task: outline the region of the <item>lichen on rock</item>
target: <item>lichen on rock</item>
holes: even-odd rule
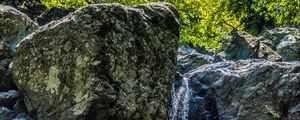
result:
[[[179,26],[177,10],[171,5],[167,3],[153,3],[144,5],[132,6],[125,6],[118,4],[96,4],[81,8],[69,15],[59,20],[43,26],[34,33],[28,36],[20,43],[13,60],[12,71],[13,69],[13,77],[20,91],[24,96],[25,102],[29,110],[37,113],[37,119],[49,120],[56,119],[95,119],[100,120],[112,118],[117,119],[167,119],[167,112],[169,91],[172,79],[175,73],[176,56],[179,38]]]

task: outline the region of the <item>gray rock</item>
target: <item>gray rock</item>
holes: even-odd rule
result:
[[[181,46],[180,48],[179,46],[177,57],[177,72],[183,74],[187,72],[205,64],[209,64],[214,62],[214,57],[210,55],[204,54],[203,54],[199,52],[195,49],[190,47],[185,46]]]
[[[1,106],[0,109],[0,120],[10,120],[16,116],[13,111],[5,107]]]
[[[6,91],[14,89],[17,89],[14,83],[13,82],[12,78],[11,73],[9,70],[9,65],[11,61],[11,59],[5,59],[1,61],[0,62],[0,92],[2,91]]]
[[[279,43],[276,48],[276,52],[278,53],[282,56],[284,61],[300,61],[300,38],[299,38],[294,35],[289,34],[285,36]]]
[[[299,29],[295,28],[287,27],[283,28],[277,28],[269,30],[267,30],[261,33],[260,36],[262,36],[267,39],[271,40],[275,45],[279,44],[282,39],[289,34],[298,34],[298,36],[300,32]]]
[[[33,20],[37,21],[36,19],[40,17],[44,13],[48,11],[48,10],[44,4],[39,0],[0,0],[0,4],[1,4],[13,7],[25,14],[27,15]]]
[[[282,57],[272,49],[273,44],[268,40],[262,37],[257,37],[253,36],[246,32],[242,31],[233,31],[232,34],[232,41],[231,43],[226,50],[227,58],[227,59],[231,60],[235,60],[246,59],[255,58],[266,59],[272,61],[281,61],[282,59]]]
[[[20,113],[22,114],[19,114],[14,118],[11,120],[33,120],[30,116],[25,113]]]
[[[4,106],[10,109],[13,109],[13,107],[16,103],[18,99],[20,96],[20,95],[17,91],[13,90],[11,90],[7,92],[0,92],[0,106]]]
[[[300,81],[300,62],[273,62],[262,60],[242,60],[237,62],[229,61],[206,65],[200,67],[184,75],[184,77],[188,79],[191,92],[190,107],[189,114],[190,120],[208,120],[212,119],[231,120],[253,120],[253,118],[260,120],[289,119],[287,120],[299,120],[300,108],[299,106],[300,102],[300,91],[299,87]]]
[[[15,46],[27,35],[34,31],[38,28],[38,25],[34,22],[26,15],[20,12],[14,8],[7,6],[1,5],[0,3],[0,60],[11,58],[13,53],[15,50]]]
[[[37,113],[37,119],[49,120],[58,119],[72,120],[77,119],[89,119],[93,120],[114,119],[167,119],[167,111],[169,91],[175,71],[177,50],[179,37],[179,26],[177,10],[171,5],[166,3],[155,3],[130,7],[117,4],[103,4],[84,7],[58,21],[48,24],[32,34],[28,36],[21,42],[13,59],[12,72],[13,70],[13,78],[24,98],[25,103],[30,113]]]

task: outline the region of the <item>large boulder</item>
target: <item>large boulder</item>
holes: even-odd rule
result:
[[[48,11],[45,5],[39,0],[0,0],[0,4],[7,5],[15,8],[25,14],[29,16],[32,20],[36,20],[36,18],[40,17],[44,12]]]
[[[300,90],[299,86],[300,82],[300,62],[272,62],[264,60],[242,60],[237,62],[229,61],[206,65],[200,67],[184,75],[184,80],[186,80],[189,87],[184,87],[190,91],[187,97],[189,101],[188,106],[189,106],[188,117],[192,120],[210,120],[214,119],[227,120],[253,120],[253,118],[260,120],[272,120],[277,119],[300,120]]]
[[[40,25],[44,25],[52,21],[57,20],[63,17],[76,10],[75,8],[57,7],[53,7],[48,9],[40,0],[0,0],[0,4],[7,5],[13,7],[22,12],[28,15],[31,19],[35,21]]]
[[[13,60],[12,70],[14,80],[23,96],[26,104],[30,113],[36,113],[36,118],[45,120],[62,119],[70,120],[79,119],[83,120],[126,119],[167,119],[167,113],[168,101],[170,96],[169,89],[175,72],[176,58],[179,36],[179,26],[177,10],[171,5],[166,3],[155,3],[129,7],[118,4],[101,4],[84,7],[69,15],[59,20],[46,25],[33,34],[29,35],[20,43]]]
[[[34,22],[26,15],[11,7],[2,5],[0,3],[0,91],[6,91],[12,89],[16,89],[11,79],[11,75],[9,71],[8,71],[12,56],[14,54],[16,45],[27,35],[29,34],[38,28],[38,25]]]
[[[12,52],[16,51],[15,50],[16,45],[26,36],[37,29],[38,27],[38,25],[34,22],[26,15],[22,13],[14,8],[0,4],[0,61],[4,59],[11,58]]]
[[[269,39],[274,45],[274,49],[277,53],[281,55],[283,60],[286,61],[300,61],[300,30],[296,28],[293,28],[288,27],[284,28],[277,28],[269,30],[264,31],[261,35],[262,36],[265,38]]]
[[[215,59],[212,55],[206,54],[208,52],[202,52],[197,51],[197,49],[187,46],[180,46],[178,50],[177,59],[177,72],[179,72],[181,74],[187,73],[187,72],[205,64],[209,64],[213,63]],[[204,49],[203,51],[205,51]]]
[[[10,109],[13,109],[14,106],[17,102],[20,96],[18,92],[14,90],[11,90],[7,92],[0,92],[0,106],[4,106]]]
[[[231,43],[226,50],[227,55],[228,54],[227,59],[234,60],[246,59],[255,58],[266,59],[272,61],[281,61],[282,59],[282,57],[272,49],[272,42],[269,40],[262,37],[256,37],[246,32],[242,31],[233,31],[232,34],[232,41]]]
[[[294,35],[298,34],[298,35],[300,34],[300,30],[296,28],[288,27],[284,27],[286,28],[277,28],[263,31],[260,35],[261,36],[262,36],[267,39],[271,40],[275,45],[279,44],[284,37],[291,34]]]
[[[289,34],[290,35],[286,35],[280,42],[277,46],[276,48],[276,52],[280,54],[283,58],[283,60],[288,61],[300,61],[300,37],[298,36],[293,35]]]

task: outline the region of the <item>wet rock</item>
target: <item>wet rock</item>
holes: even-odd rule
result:
[[[253,36],[246,32],[242,31],[233,31],[232,34],[232,41],[231,43],[226,50],[227,55],[227,59],[234,60],[246,59],[255,58],[266,59],[272,61],[281,61],[282,59],[282,57],[272,49],[272,46],[273,44],[269,42],[271,40],[268,40],[262,37],[257,37]]]
[[[0,61],[11,58],[17,44],[27,35],[34,31],[38,28],[38,25],[34,22],[26,15],[20,12],[14,8],[7,6],[1,5],[0,3]]]
[[[178,59],[177,64],[177,71],[182,74],[183,74],[202,65],[207,64],[213,63],[214,61],[214,57],[210,55],[206,54],[203,54],[199,52],[195,49],[190,47],[185,46],[181,46],[178,51],[177,58]]]
[[[181,75],[182,74],[186,73],[200,66],[207,64],[215,63],[225,61],[226,59],[226,53],[222,52],[215,53],[199,48],[195,48],[187,46],[180,46],[178,50],[177,59],[177,73],[178,71]]]
[[[287,119],[291,120],[295,120],[299,119],[300,107],[299,108],[300,100],[300,91],[299,87],[300,81],[300,62],[273,62],[262,60],[243,60],[235,62],[229,61],[206,65],[200,67],[184,75],[189,80],[189,84],[191,91],[191,99],[189,104],[191,109],[189,113],[190,120],[209,120],[213,119],[230,120],[236,119],[247,120],[253,120],[253,118],[261,120]]]
[[[18,92],[14,90],[11,90],[7,92],[0,92],[0,106],[4,106],[10,109],[13,109],[13,107],[16,103],[18,99],[20,96]]]
[[[5,107],[1,106],[0,109],[0,119],[3,120],[12,120],[12,117],[13,119],[15,115],[13,111]]]
[[[25,113],[20,113],[22,114],[19,114],[14,118],[11,120],[33,120],[30,116]]]
[[[12,72],[13,70],[13,78],[24,98],[25,103],[30,113],[36,113],[36,118],[45,120],[62,119],[72,120],[75,119],[83,119],[100,120],[113,118],[116,119],[167,119],[167,109],[169,97],[169,90],[175,72],[176,58],[179,36],[179,31],[178,14],[175,8],[166,3],[155,3],[130,7],[117,4],[101,4],[84,7],[69,15],[57,21],[51,23],[44,26],[36,32],[28,36],[21,42],[13,59]]]

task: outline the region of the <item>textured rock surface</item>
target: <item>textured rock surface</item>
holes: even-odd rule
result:
[[[16,103],[18,99],[20,96],[20,95],[17,91],[13,90],[11,90],[7,92],[0,92],[0,106],[4,106],[10,109],[13,109],[13,107]]]
[[[39,25],[44,25],[52,21],[57,20],[69,14],[70,13],[75,11],[75,9],[73,8],[55,7],[51,8],[52,9],[47,9],[45,5],[39,0],[0,0],[0,4],[7,5],[13,7],[29,16],[32,20],[36,21]]]
[[[297,37],[292,35],[288,35],[284,37],[277,46],[276,52],[277,52],[282,56],[283,56],[284,61],[300,61],[300,38],[298,35]],[[299,33],[300,35],[300,32]]]
[[[230,61],[207,65],[198,68],[184,75],[184,77],[188,78],[191,91],[190,107],[189,116],[190,120],[210,120],[214,119],[227,120],[253,120],[253,118],[260,120],[289,119],[287,120],[299,120],[300,112],[300,91],[299,87],[300,81],[300,62],[271,62],[263,60],[244,60],[242,61],[232,62]]]
[[[82,8],[58,21],[50,23],[24,39],[20,44],[14,57],[12,71],[13,69],[13,78],[24,97],[26,105],[31,113],[37,113],[37,119],[49,120],[58,119],[96,119],[100,120],[107,119],[167,119],[167,105],[171,80],[175,72],[177,47],[178,47],[179,31],[178,14],[175,8],[169,4],[163,3],[154,3],[152,4],[129,7],[116,4],[106,4],[94,5]]]
[[[47,11],[47,10],[46,6],[41,3],[40,0],[0,0],[0,4],[7,5],[15,8],[23,13],[24,13],[29,16],[32,20],[36,20],[36,18],[37,18],[45,12]]]
[[[272,43],[268,44],[268,40],[262,37],[256,37],[246,32],[242,31],[233,31],[232,34],[232,42],[228,48],[227,48],[226,52],[229,56],[228,55],[229,58],[227,59],[236,60],[242,59],[257,58],[266,59],[272,61],[281,61],[282,59],[282,57],[272,49]]]
[[[56,7],[52,7],[52,8],[46,11],[39,16],[34,19],[40,24],[38,25],[44,25],[52,21],[61,19],[63,17],[69,14],[70,13],[74,12],[77,9],[72,8]]]
[[[274,49],[277,53],[281,55],[284,61],[299,61],[300,59],[300,30],[296,28],[291,28],[287,27],[285,28],[278,28],[264,31],[261,35],[262,36],[270,40],[273,45],[274,43]]]
[[[14,8],[7,6],[1,5],[0,3],[0,61],[4,59],[11,58],[11,52],[14,52],[16,44],[18,44],[24,37],[38,28],[38,25],[31,20],[28,16],[20,12]]]
[[[207,54],[203,54],[199,52],[195,49],[190,47],[182,46],[180,46],[178,50],[177,59],[177,68],[176,68],[179,73],[183,74],[189,71],[205,64],[209,64],[214,62],[215,58],[212,56]]]
[[[11,120],[15,115],[12,110],[9,109],[2,106],[0,108],[0,119],[3,120]]]
[[[288,35],[293,34],[293,35],[298,34],[299,36],[300,32],[299,29],[295,28],[288,27],[284,28],[277,28],[269,30],[267,30],[261,33],[260,36],[262,36],[267,39],[271,40],[273,43],[274,44],[276,45],[280,43],[283,38]]]
[[[11,59],[5,59],[1,61],[0,62],[0,92],[3,91],[7,91],[13,89],[17,89],[14,83],[13,82],[10,71],[9,70],[9,65],[11,61]]]

